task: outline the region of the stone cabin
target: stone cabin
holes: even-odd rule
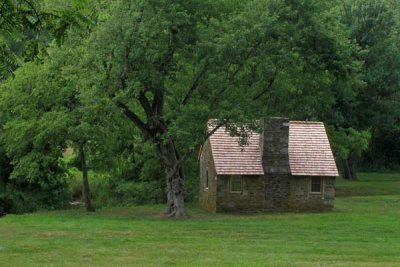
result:
[[[335,178],[339,175],[323,122],[295,121],[290,121],[286,118],[261,119],[263,130],[261,134],[255,132],[251,133],[246,146],[239,146],[239,136],[231,137],[223,126],[213,133],[203,146],[200,155],[200,204],[202,208],[214,212],[245,212],[291,210],[330,210],[334,207],[335,187]],[[209,121],[209,132],[214,128]]]

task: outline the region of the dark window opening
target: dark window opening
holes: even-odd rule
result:
[[[322,179],[319,177],[313,177],[311,183],[311,192],[314,193],[321,193],[322,185]]]
[[[231,176],[230,181],[230,192],[241,193],[242,191],[242,177],[240,176],[234,175],[236,176]]]
[[[206,173],[206,186],[204,187],[208,188],[209,186],[209,173],[207,168]]]

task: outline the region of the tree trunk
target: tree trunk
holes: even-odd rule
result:
[[[356,165],[357,167],[357,158],[353,153],[350,157],[342,161],[343,171],[343,177],[348,180],[357,180],[356,169],[357,171]]]
[[[170,135],[166,141],[163,137],[167,134],[167,123],[161,119],[164,101],[163,93],[163,89],[157,89],[155,92],[154,100],[151,105],[144,93],[140,94],[139,100],[148,119],[147,123],[143,122],[138,115],[131,111],[127,105],[119,101],[114,102],[133,123],[134,125],[140,129],[145,139],[151,141],[155,148],[157,156],[160,158],[164,166],[166,174],[166,183],[167,205],[165,212],[165,214],[169,217],[181,218],[186,216],[184,201],[184,181],[183,162],[186,158],[188,154],[181,158],[177,151],[174,140]]]
[[[88,177],[88,171],[85,154],[83,146],[82,148],[81,146],[79,150],[81,166],[83,181],[83,197],[85,204],[87,212],[94,212],[95,210],[96,209],[92,206],[90,194],[90,189]]]
[[[358,160],[356,155],[353,153],[350,158],[350,169],[352,180],[357,180],[357,160]]]
[[[166,183],[167,205],[165,212],[166,216],[170,217],[181,218],[186,217],[186,213],[184,201],[184,178],[185,180],[182,164],[179,160],[180,160],[179,154],[178,154],[173,140],[170,138],[165,146],[163,144],[161,147],[162,159],[165,166],[166,178]]]

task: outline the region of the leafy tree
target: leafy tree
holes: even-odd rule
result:
[[[85,93],[82,89],[81,79],[77,79],[77,69],[70,67],[74,61],[78,60],[80,53],[70,53],[72,48],[79,48],[79,44],[72,40],[60,48],[54,47],[49,50],[49,58],[40,64],[32,63],[26,64],[17,71],[14,78],[7,81],[3,87],[1,98],[4,104],[3,114],[6,114],[5,130],[3,135],[5,148],[12,159],[14,169],[11,177],[17,176],[21,179],[37,179],[36,182],[44,182],[43,175],[56,175],[47,169],[39,166],[44,160],[40,158],[46,156],[46,162],[51,161],[55,164],[52,168],[61,167],[59,160],[67,146],[73,147],[78,154],[83,178],[83,195],[88,211],[95,211],[91,203],[88,170],[88,164],[92,158],[99,159],[111,151],[115,139],[121,137],[118,131],[124,128],[124,119],[109,100]],[[65,170],[59,169],[59,175],[65,174]],[[33,166],[37,167],[31,175],[30,172]]]
[[[82,122],[80,106],[74,107],[81,102],[76,98],[77,89],[66,85],[67,80],[63,77],[62,68],[69,56],[63,60],[54,53],[48,58],[48,47],[53,41],[60,46],[66,39],[67,32],[74,30],[75,42],[79,40],[76,36],[84,32],[91,25],[90,18],[95,16],[92,11],[100,1],[86,2],[88,1],[66,1],[26,0],[18,1],[6,0],[1,7],[2,18],[0,22],[0,32],[4,38],[0,39],[3,49],[4,60],[0,62],[4,75],[0,79],[7,77],[6,73],[13,73],[18,66],[23,66],[24,70],[14,79],[8,81],[3,87],[1,94],[1,101],[5,104],[2,111],[4,115],[5,129],[3,136],[3,142],[13,166],[12,176],[18,176],[21,182],[34,184],[39,183],[45,184],[50,183],[41,176],[55,177],[63,176],[65,171],[58,161],[69,139],[77,148],[81,156],[85,196],[88,210],[94,210],[90,203],[86,156],[84,152],[93,138],[87,138],[89,131],[88,120]],[[47,137],[58,138],[54,145],[50,139],[48,144],[40,143],[36,146],[33,142],[41,135]],[[23,142],[24,146],[20,144],[22,151],[17,154],[13,146],[17,142]],[[46,168],[42,166],[47,161],[53,161],[53,167]],[[37,169],[33,174],[30,169],[34,164]],[[35,60],[32,65],[22,63]],[[59,168],[57,176],[52,170]],[[41,159],[46,153],[50,153],[45,159]],[[47,147],[44,152],[41,146]],[[47,80],[46,75],[53,78]],[[54,125],[57,120],[60,124]],[[50,132],[54,130],[59,132]]]
[[[343,19],[350,29],[351,36],[364,51],[364,55],[363,78],[366,84],[362,91],[358,94],[357,99],[358,105],[348,114],[354,114],[352,120],[348,120],[348,127],[351,125],[360,129],[364,129],[371,128],[371,145],[366,155],[368,165],[377,165],[381,164],[386,165],[399,163],[400,155],[395,151],[400,151],[397,140],[399,135],[400,102],[399,100],[400,72],[398,71],[400,67],[399,24],[399,19],[396,15],[396,3],[391,1],[378,1],[374,0],[362,1],[355,0],[345,2],[343,7],[344,11]]]
[[[0,6],[0,81],[8,77],[19,66],[24,62],[31,61],[35,59],[42,58],[46,53],[46,49],[53,39],[60,44],[64,41],[66,35],[69,29],[74,28],[84,28],[90,25],[90,19],[92,15],[90,5],[85,1],[81,1],[71,0],[67,1],[41,0],[3,0]]]
[[[246,78],[250,83],[253,91],[260,92],[252,99],[262,102],[262,106],[255,104],[262,114],[276,114],[302,120],[321,120],[337,129],[331,131],[331,135],[335,135],[348,139],[347,135],[341,134],[341,130],[355,134],[355,129],[343,130],[355,124],[355,111],[358,104],[357,99],[365,87],[362,72],[362,52],[357,45],[349,40],[350,36],[346,25],[342,22],[340,10],[335,2],[319,1],[304,1],[267,1],[263,8],[259,7],[252,9],[261,10],[261,16],[275,18],[275,22],[270,29],[270,38],[258,52],[257,57],[253,59],[252,75]],[[350,164],[347,157],[351,157],[352,161],[350,165],[355,166],[354,160],[360,153],[337,154],[342,167]],[[357,150],[348,142],[334,142],[334,150]],[[256,18],[253,24],[263,20]],[[360,131],[357,135],[363,136],[364,132]],[[361,146],[365,150],[369,146]],[[255,12],[249,12],[253,17]],[[351,173],[347,171],[343,173]]]
[[[130,1],[126,2],[118,1],[110,5],[110,18],[100,23],[89,42],[88,70],[96,71],[94,85],[105,92],[143,134],[144,138],[152,143],[158,156],[162,161],[166,171],[167,181],[168,216],[185,217],[184,200],[184,177],[183,164],[197,145],[194,140],[199,140],[204,134],[203,126],[212,113],[210,107],[216,104],[209,101],[220,91],[221,98],[227,96],[226,88],[210,88],[206,76],[211,76],[209,69],[220,65],[213,62],[221,59],[213,56],[224,52],[226,56],[229,51],[216,51],[223,48],[219,43],[217,30],[221,23],[216,14],[216,3],[200,1]],[[181,127],[187,120],[188,116],[198,120],[198,125],[187,123],[185,127]],[[185,143],[190,135],[192,144]],[[224,75],[231,75],[227,70]],[[181,131],[186,127],[187,132]]]
[[[328,123],[336,155],[340,160],[345,176],[355,178],[356,163],[371,139],[370,158],[382,153],[394,159],[400,156],[391,148],[397,146],[400,113],[399,102],[399,18],[393,10],[400,8],[394,2],[370,0],[322,1],[302,0],[296,1],[260,0],[247,2],[232,0],[217,1],[191,0],[164,0],[94,1],[5,0],[1,6],[0,31],[0,76],[1,131],[0,166],[11,174],[0,178],[3,184],[23,187],[33,192],[43,190],[49,193],[46,203],[51,204],[65,191],[65,169],[59,161],[65,148],[72,147],[78,153],[83,179],[83,192],[88,211],[95,209],[91,204],[88,169],[101,168],[122,177],[114,187],[122,194],[157,191],[162,180],[159,170],[161,164],[165,172],[167,208],[166,215],[173,217],[184,217],[185,179],[194,172],[184,168],[186,163],[193,165],[196,150],[213,131],[225,125],[232,134],[240,136],[241,143],[245,144],[248,130],[257,128],[256,120],[262,116],[281,115],[304,120],[322,120]],[[214,118],[211,132],[204,129],[209,118]],[[137,201],[142,202],[147,198],[138,194]],[[12,72],[16,76],[4,81]],[[155,154],[150,156],[149,143]],[[128,184],[132,180],[142,183]]]
[[[48,207],[61,207],[68,201],[66,190],[66,182],[63,168],[58,161],[65,146],[64,140],[66,136],[65,129],[67,122],[62,109],[53,109],[54,102],[60,100],[53,95],[59,86],[53,81],[49,80],[46,72],[48,65],[38,68],[36,64],[31,63],[16,73],[20,79],[9,80],[2,85],[0,89],[1,112],[5,121],[2,134],[2,144],[7,155],[11,159],[12,169],[9,182],[21,189],[26,189],[29,195],[35,192],[41,205]],[[38,86],[44,90],[37,90]]]
[[[110,5],[107,18],[99,22],[87,44],[87,58],[82,61],[85,75],[89,76],[87,88],[94,88],[109,97],[141,132],[145,140],[153,144],[155,152],[165,167],[167,190],[167,215],[178,217],[185,216],[184,203],[184,163],[195,149],[212,133],[203,131],[208,118],[217,118],[213,130],[225,124],[234,134],[242,135],[246,128],[240,127],[242,133],[235,131],[232,122],[237,124],[270,114],[295,114],[302,118],[325,118],[332,110],[341,94],[353,95],[360,81],[359,69],[361,64],[353,59],[358,50],[348,41],[344,26],[335,14],[335,8],[327,3],[318,4],[313,1],[257,1],[246,4],[233,1],[219,2],[197,1],[174,1],[152,0],[148,1],[117,1]]]
[[[352,128],[340,128],[336,129],[330,128],[329,130],[330,136],[330,140],[334,148],[334,153],[336,158],[340,160],[342,175],[345,179],[354,180],[358,179],[356,174],[357,168],[356,163],[356,159],[360,157],[364,151],[368,148],[371,135],[369,131],[358,131]]]

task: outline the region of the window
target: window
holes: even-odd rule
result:
[[[209,174],[208,169],[207,167],[206,174],[206,183],[205,187],[208,188],[209,186]]]
[[[322,185],[322,179],[319,177],[313,177],[311,181],[311,193],[321,193]]]
[[[241,193],[242,191],[242,178],[241,176],[233,175],[235,176],[231,176],[230,181],[230,192],[235,193]]]

